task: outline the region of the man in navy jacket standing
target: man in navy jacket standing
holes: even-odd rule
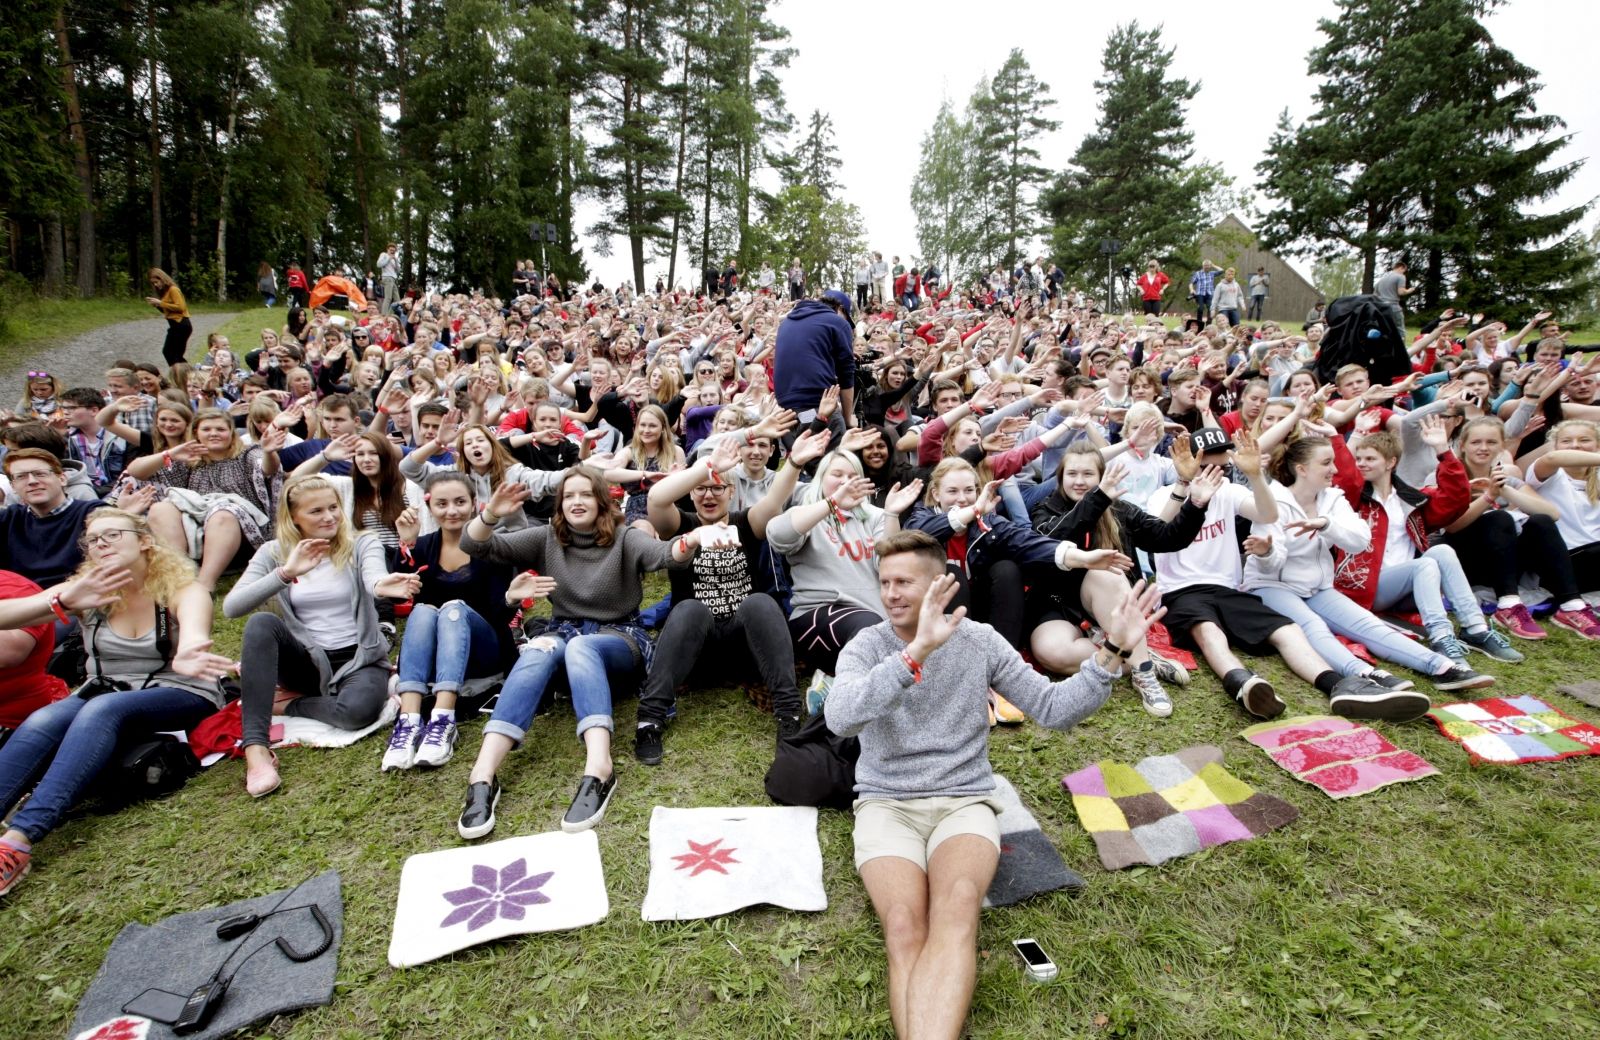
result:
[[[841,290],[829,289],[817,300],[804,300],[795,305],[777,328],[774,365],[775,394],[780,407],[794,411],[804,424],[814,419],[822,394],[836,384],[840,389],[841,413],[847,426],[858,425],[854,407],[855,363],[853,352],[854,333],[850,321],[852,300]]]

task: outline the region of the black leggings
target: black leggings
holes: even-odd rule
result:
[[[950,566],[947,572],[955,577],[960,588],[950,607],[967,606],[970,619],[988,624],[1020,652],[1026,649],[1024,642],[1024,580],[1021,568],[1010,560],[998,560],[973,569],[970,577],[958,567]]]
[[[835,672],[839,651],[859,632],[885,620],[874,611],[844,603],[832,603],[805,610],[789,619],[788,626],[797,651],[807,664],[830,674]]]
[[[168,319],[168,326],[162,350],[164,359],[169,366],[185,361],[188,342],[193,330],[190,319],[184,318],[176,321]]]
[[[348,674],[331,690],[323,690],[317,666],[306,647],[293,637],[284,621],[273,613],[251,614],[243,633],[241,681],[242,744],[268,746],[270,722],[277,687],[305,695],[288,704],[285,714],[313,719],[338,729],[360,730],[378,720],[388,696],[389,669],[386,662],[361,667]],[[334,673],[356,655],[356,646],[326,651]]]
[[[1571,550],[1568,557],[1573,571],[1577,589],[1583,592],[1593,592],[1600,591],[1600,541]]]
[[[677,689],[702,664],[707,672],[748,676],[751,658],[771,695],[775,715],[782,717],[804,716],[805,712],[795,680],[793,648],[778,601],[760,592],[748,595],[733,614],[718,619],[704,603],[691,599],[675,603],[659,633],[651,667],[640,695],[638,719],[664,725],[673,712]]]
[[[1577,598],[1581,586],[1575,574],[1574,565],[1577,553],[1570,557],[1554,520],[1542,515],[1530,515],[1519,533],[1510,510],[1496,510],[1486,512],[1466,528],[1445,536],[1445,542],[1454,549],[1471,583],[1491,586],[1498,597],[1516,594],[1522,573],[1533,573],[1552,595],[1557,605]]]
[[[857,283],[856,288],[856,295],[857,303],[860,308],[864,309],[868,306],[869,294],[869,285]]]

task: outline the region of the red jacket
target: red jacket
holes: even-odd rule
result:
[[[1375,497],[1356,466],[1352,453],[1342,438],[1332,438],[1336,467],[1335,483],[1355,511],[1368,524],[1372,538],[1366,550],[1352,554],[1335,549],[1335,588],[1368,610],[1372,609],[1379,581],[1388,534],[1389,513]],[[1406,510],[1406,531],[1418,554],[1429,549],[1429,531],[1440,529],[1455,521],[1470,505],[1472,494],[1466,471],[1453,453],[1447,450],[1439,455],[1435,485],[1415,490],[1397,479],[1391,481]]]

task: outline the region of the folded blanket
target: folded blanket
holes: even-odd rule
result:
[[[1556,691],[1571,697],[1585,704],[1595,707],[1600,707],[1600,681],[1594,680],[1584,680],[1574,683],[1555,686]]]
[[[677,809],[656,806],[650,820],[650,877],[640,916],[646,921],[687,920],[713,917],[753,905],[770,904],[801,912],[827,909],[815,807],[732,807]]]
[[[1080,875],[1066,867],[1060,854],[1044,835],[1036,819],[1022,802],[1014,786],[1003,776],[995,774],[996,789],[993,797],[1004,807],[998,818],[1001,835],[1001,853],[996,873],[985,896],[984,906],[1010,906],[1039,894],[1066,888],[1075,894],[1087,884]]]
[[[596,832],[590,830],[572,834],[552,832],[410,856],[403,866],[388,960],[396,968],[418,965],[471,946],[513,935],[577,928],[600,921],[610,912]]]

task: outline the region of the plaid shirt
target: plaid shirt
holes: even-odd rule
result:
[[[1208,296],[1212,295],[1219,272],[1215,270],[1209,271],[1202,269],[1196,271],[1191,278],[1191,288],[1196,296]]]
[[[154,407],[156,402],[156,398],[140,393],[133,396],[138,396],[143,403],[142,407],[120,414],[119,419],[127,425],[141,432],[150,432],[153,428]],[[115,400],[113,396],[108,393],[107,400]]]

